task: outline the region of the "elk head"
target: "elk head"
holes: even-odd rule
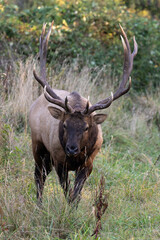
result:
[[[54,107],[49,107],[48,109],[51,115],[56,119],[60,120],[59,129],[59,137],[64,150],[68,156],[75,156],[81,152],[89,141],[94,138],[94,134],[96,133],[97,129],[97,125],[102,123],[106,118],[106,114],[92,114],[97,110],[108,108],[112,102],[128,92],[131,86],[131,81],[130,74],[132,70],[133,64],[133,60],[138,50],[138,46],[136,42],[135,37],[133,37],[134,45],[134,51],[131,53],[129,42],[125,33],[123,29],[120,24],[120,27],[122,34],[121,38],[124,50],[124,60],[123,75],[122,80],[118,89],[115,93],[108,97],[104,99],[93,105],[92,105],[87,101],[85,99],[85,105],[78,110],[69,102],[67,96],[65,100],[61,99],[53,90],[49,85],[46,80],[46,66],[45,68],[48,42],[52,27],[53,21],[51,26],[46,36],[44,36],[46,24],[43,25],[42,33],[40,39],[40,52],[41,74],[41,78],[39,78],[34,70],[33,72],[34,76],[39,83],[44,87],[44,95],[47,100],[52,103],[64,109],[63,111],[58,108]],[[75,98],[76,102],[81,101],[82,97],[78,93],[74,92],[69,95]],[[128,80],[129,78],[129,85],[126,87]]]
[[[88,111],[89,106],[89,102],[84,99],[76,92],[72,92],[69,96],[69,98],[71,98],[73,103],[82,102],[82,104],[78,104],[80,109],[71,107],[68,102],[67,96],[64,102],[64,106],[61,101],[61,107],[63,106],[64,111],[60,110],[59,108],[53,107],[48,107],[49,112],[52,116],[60,121],[59,126],[59,137],[61,144],[62,145],[67,156],[75,156],[77,155],[84,150],[85,146],[88,146],[88,142],[90,139],[90,143],[95,143],[96,138],[97,128],[97,124],[100,124],[106,119],[107,115],[105,114],[88,114],[84,112],[87,111]],[[45,86],[44,92],[46,99],[50,102],[55,103],[52,98],[48,94]],[[84,100],[86,103],[85,111],[83,110]]]

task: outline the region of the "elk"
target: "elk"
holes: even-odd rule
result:
[[[70,93],[63,90],[52,89],[48,83],[46,77],[46,59],[48,43],[53,23],[53,21],[47,34],[45,34],[46,23],[43,26],[40,38],[40,69],[41,77],[37,75],[35,70],[33,70],[34,77],[44,89],[44,93],[37,98],[30,108],[29,120],[31,131],[33,156],[35,160],[35,181],[37,189],[37,196],[38,202],[42,203],[42,194],[46,176],[50,173],[54,166],[65,195],[69,203],[75,202],[79,202],[82,188],[86,180],[92,171],[93,165],[93,161],[100,149],[103,141],[101,128],[100,124],[103,123],[106,118],[106,114],[96,114],[95,111],[108,108],[112,103],[112,102],[128,92],[131,86],[131,79],[130,75],[133,65],[133,60],[138,50],[138,46],[134,37],[133,36],[134,48],[133,52],[131,52],[129,43],[126,34],[121,26],[120,27],[122,35],[121,38],[124,50],[124,63],[122,80],[117,91],[110,96],[92,105],[86,98],[82,97],[79,93],[75,92]],[[73,189],[69,188],[68,171],[75,171],[75,180]],[[130,82],[126,87],[128,81]]]

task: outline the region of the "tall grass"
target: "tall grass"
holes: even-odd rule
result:
[[[4,240],[11,239],[15,240],[24,239],[42,240],[43,239],[90,239],[95,227],[96,221],[94,213],[95,205],[94,207],[95,192],[102,174],[105,178],[106,183],[105,188],[109,195],[109,206],[105,214],[102,219],[102,229],[99,235],[99,239],[160,239],[160,233],[159,227],[160,219],[160,146],[159,142],[160,132],[160,102],[159,89],[154,93],[148,91],[146,94],[138,95],[131,90],[131,93],[114,102],[110,108],[105,111],[108,113],[108,119],[103,125],[103,131],[104,141],[102,149],[94,162],[94,168],[93,172],[86,182],[82,194],[82,199],[77,210],[67,204],[57,178],[55,171],[50,174],[45,185],[43,201],[43,209],[38,209],[36,202],[36,192],[34,182],[34,163],[31,151],[31,142],[28,124],[28,114],[29,108],[32,103],[38,96],[38,84],[33,78],[32,72],[34,65],[38,71],[37,61],[30,57],[25,63],[21,61],[13,62],[11,70],[3,74],[3,86],[1,81],[0,106],[0,123],[1,123],[0,134],[0,239]],[[91,69],[86,67],[79,71],[77,62],[71,66],[64,64],[59,73],[54,72],[50,66],[48,66],[48,80],[53,87],[71,91],[75,90],[79,92],[85,97],[90,96],[91,102],[95,103],[96,101],[106,97],[113,91],[118,80],[115,79],[115,84],[108,78],[103,69],[95,69],[93,74]],[[70,173],[70,178],[73,179],[73,173]]]

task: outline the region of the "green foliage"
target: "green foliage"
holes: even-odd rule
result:
[[[136,87],[136,89],[140,88],[145,89],[146,86],[153,87],[151,86],[155,87],[159,85],[159,78],[160,66],[159,62],[160,56],[160,36],[159,34],[160,22],[153,20],[141,18],[139,17],[140,18],[136,18],[133,22],[128,25],[128,29],[132,29],[132,31],[134,31],[139,47],[138,57],[136,59],[134,66],[134,72],[133,76],[134,76],[136,80],[135,80],[134,84]]]
[[[124,0],[124,1],[128,7],[132,7],[133,9],[133,6],[136,10],[141,11],[147,10],[147,11],[152,14],[151,15],[158,18],[160,17],[159,13],[160,9],[160,0],[138,0],[140,1],[132,0]]]
[[[49,44],[48,59],[58,70],[60,65],[65,61],[71,62],[78,58],[81,67],[87,64],[91,67],[106,65],[111,70],[111,77],[116,76],[120,78],[122,71],[123,52],[121,42],[119,37],[120,31],[118,23],[121,23],[126,31],[129,39],[135,34],[139,47],[139,51],[134,62],[133,80],[136,90],[142,90],[149,86],[159,86],[159,78],[160,66],[159,62],[160,54],[160,36],[159,34],[160,22],[149,17],[140,16],[133,10],[127,9],[122,1],[114,1],[110,0],[100,1],[84,1],[61,1],[56,1],[48,1],[34,2],[30,1],[32,8],[20,10],[17,5],[12,4],[8,5],[4,3],[0,4],[1,17],[0,22],[0,31],[2,36],[1,44],[7,46],[12,49],[12,54],[24,57],[38,53],[39,38],[41,31],[42,25],[45,21],[49,23],[54,20],[54,29]],[[3,53],[4,57],[8,53],[4,51]]]

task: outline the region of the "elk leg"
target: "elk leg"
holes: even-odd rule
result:
[[[52,171],[52,161],[50,157],[50,155],[51,154],[47,153],[44,155],[43,162],[43,183],[45,183],[46,178],[48,174]]]
[[[33,146],[33,153],[35,160],[35,181],[37,189],[37,195],[38,203],[40,203],[41,205],[42,199],[42,194],[46,177],[50,172],[52,170],[52,166],[50,158],[50,155],[42,143],[38,143],[35,148]]]
[[[92,167],[88,168],[89,167],[84,167],[82,168],[81,168],[76,171],[76,175],[75,180],[74,187],[73,191],[70,192],[70,197],[69,201],[70,203],[75,201],[75,199],[77,204],[78,204],[80,200],[81,196],[81,191],[85,182],[87,178],[90,174],[92,170]]]
[[[35,172],[34,174],[35,178],[35,182],[37,189],[37,197],[38,203],[41,203],[42,201],[42,197],[43,185],[42,170],[42,161],[41,159],[38,161],[36,161],[35,166]]]
[[[81,197],[81,191],[86,180],[91,173],[93,168],[93,161],[99,150],[102,142],[99,142],[100,145],[97,145],[97,149],[96,147],[92,154],[88,157],[87,161],[85,161],[84,165],[78,168],[76,172],[75,180],[74,185],[74,189],[70,192],[69,197],[70,197],[69,201],[70,203],[76,201],[77,206],[79,202]]]
[[[63,189],[65,197],[67,196],[69,184],[68,179],[68,172],[66,164],[58,164],[57,168],[56,166],[56,171],[58,175],[61,186]]]

